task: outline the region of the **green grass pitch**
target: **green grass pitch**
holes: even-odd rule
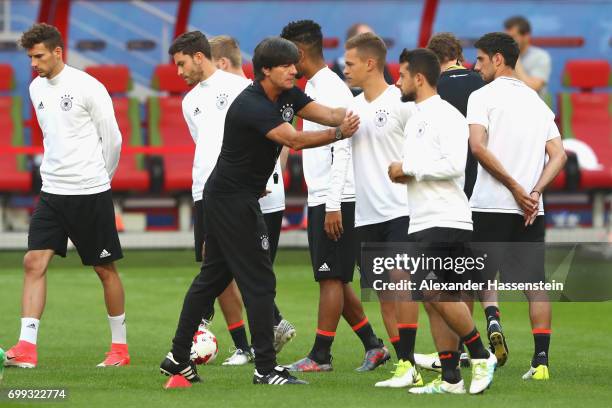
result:
[[[251,384],[253,366],[222,367],[221,363],[229,354],[231,343],[221,312],[217,314],[212,329],[219,341],[220,353],[211,366],[199,366],[204,382],[189,389],[162,390],[165,378],[159,374],[158,365],[169,348],[186,289],[198,269],[191,251],[128,251],[118,265],[126,289],[128,337],[132,362],[130,367],[102,369],[94,367],[102,360],[111,340],[100,284],[94,272],[82,266],[76,253],[71,251],[67,259],[55,258],[48,273],[47,307],[41,323],[38,342],[39,367],[33,370],[6,369],[0,389],[65,387],[69,391],[69,398],[52,406],[115,407],[175,407],[179,406],[234,407],[265,407],[340,406],[349,407],[464,406],[468,404],[495,407],[610,407],[611,390],[612,356],[607,350],[611,343],[610,321],[612,303],[554,303],[553,337],[551,344],[551,379],[548,383],[524,382],[520,377],[528,368],[533,348],[525,302],[502,304],[502,322],[508,337],[510,352],[508,364],[497,371],[492,387],[482,396],[412,396],[404,389],[374,389],[373,383],[389,376],[393,365],[389,364],[369,373],[358,373],[354,371],[363,358],[363,347],[346,323],[341,322],[333,348],[334,373],[301,374],[311,385],[299,387],[279,387],[255,386]],[[285,347],[278,359],[281,364],[293,362],[309,352],[314,337],[318,299],[318,286],[313,282],[307,253],[303,251],[280,251],[275,269],[277,276],[277,301],[285,317],[295,324],[299,335]],[[19,332],[20,301],[22,285],[21,253],[0,252],[0,347],[7,349],[16,342]],[[432,352],[433,348],[426,316],[422,311],[417,342],[417,352]],[[377,303],[366,303],[366,312],[378,335],[386,339]],[[483,330],[483,313],[476,305],[477,326]],[[463,375],[469,385],[470,370],[463,369]],[[425,372],[425,381],[433,379],[435,375]],[[12,405],[5,399],[0,401],[0,406]]]

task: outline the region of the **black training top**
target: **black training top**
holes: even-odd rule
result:
[[[453,69],[442,72],[438,82],[437,89],[440,97],[451,104],[465,116],[467,116],[467,110],[468,100],[471,93],[485,85],[484,81],[478,73],[467,69]],[[478,163],[468,146],[468,152],[466,164],[465,175],[464,191],[467,197],[471,197],[477,176],[477,167]]]
[[[273,171],[282,146],[267,138],[266,134],[286,121],[291,123],[295,114],[313,100],[296,87],[281,93],[276,102],[271,101],[265,93],[260,83],[256,81],[239,94],[229,108],[225,119],[224,134],[221,150],[217,163],[210,176],[205,186],[204,193],[210,195],[254,195],[258,197],[265,190],[266,184]]]

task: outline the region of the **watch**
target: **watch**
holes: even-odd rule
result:
[[[336,127],[335,130],[335,140],[342,140],[344,137],[340,129],[340,127]]]

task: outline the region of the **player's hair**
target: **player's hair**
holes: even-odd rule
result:
[[[521,35],[530,34],[531,32],[531,26],[529,22],[525,17],[516,15],[518,16],[513,16],[509,18],[504,21],[504,29],[508,30],[516,27]]]
[[[345,39],[348,41],[348,40],[356,35],[357,35],[359,28],[363,26],[369,26],[366,24],[361,22],[357,22],[350,26],[347,31]]]
[[[474,47],[482,51],[491,58],[498,53],[503,56],[506,65],[514,69],[520,53],[518,45],[514,39],[509,34],[498,32],[494,32],[485,34],[474,43]]]
[[[345,50],[357,49],[358,53],[373,58],[377,61],[377,66],[381,72],[384,70],[386,59],[387,48],[383,40],[374,33],[369,32],[356,35],[349,39],[345,44]]]
[[[431,37],[426,47],[435,53],[441,63],[445,63],[449,61],[455,61],[463,62],[463,49],[460,42],[452,33],[446,32],[442,32]]]
[[[242,65],[242,57],[238,41],[233,37],[226,35],[219,35],[209,39],[212,57],[215,59],[219,59],[224,57],[228,59],[233,68],[240,68]]]
[[[280,37],[268,37],[259,43],[254,50],[253,64],[255,80],[260,81],[266,77],[261,69],[265,68],[271,68],[283,65],[292,64],[296,64],[299,60],[299,53],[296,45],[290,41]]]
[[[408,71],[413,77],[418,73],[423,75],[432,87],[436,87],[441,70],[439,59],[433,51],[425,48],[419,48],[411,50],[404,49],[401,54],[399,60],[400,64],[404,63],[408,63]]]
[[[31,26],[28,30],[23,33],[18,43],[26,50],[33,48],[36,44],[43,43],[48,50],[52,51],[59,46],[64,51],[64,43],[61,35],[58,29],[54,26],[44,23],[38,23]]]
[[[300,20],[291,22],[284,27],[281,34],[281,37],[295,43],[299,43],[305,45],[313,56],[323,57],[323,37],[320,25],[312,20]]]
[[[198,52],[202,53],[206,58],[211,59],[211,47],[205,35],[199,31],[190,31],[182,34],[175,39],[167,52],[172,56],[177,53],[181,52],[192,57]]]

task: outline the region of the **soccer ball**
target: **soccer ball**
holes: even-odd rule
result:
[[[191,359],[197,364],[207,364],[211,362],[216,358],[218,351],[218,346],[216,337],[212,332],[203,326],[200,326],[194,336],[191,351]]]

